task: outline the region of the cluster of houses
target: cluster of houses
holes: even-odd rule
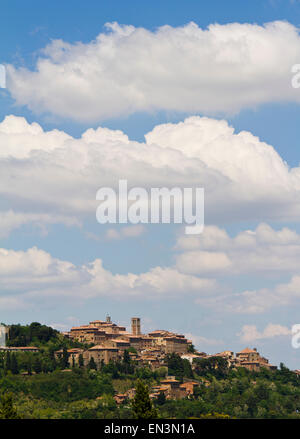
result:
[[[198,358],[222,357],[227,361],[228,366],[237,367],[244,367],[250,370],[258,370],[262,367],[269,369],[276,369],[276,366],[269,364],[268,360],[260,355],[255,347],[254,349],[247,348],[235,354],[231,351],[225,351],[211,355],[191,349],[192,345],[192,341],[187,339],[183,335],[164,330],[158,330],[150,332],[147,334],[141,334],[141,323],[140,318],[134,316],[131,320],[131,332],[126,332],[126,327],[118,325],[112,322],[108,315],[105,321],[99,320],[93,321],[86,325],[71,328],[69,332],[63,334],[73,340],[92,345],[89,349],[69,349],[69,364],[79,363],[79,356],[82,355],[84,365],[88,365],[92,358],[99,368],[102,364],[107,364],[111,361],[117,361],[123,358],[125,350],[129,350],[129,354],[132,360],[137,364],[141,366],[148,366],[153,370],[165,366],[165,354],[176,353],[183,359],[187,359],[194,367],[194,360]],[[56,356],[59,357],[63,354],[62,350],[56,352]]]
[[[148,366],[152,369],[160,367],[164,364],[164,359],[167,354],[176,353],[179,355],[187,354],[189,350],[189,346],[192,346],[192,341],[187,339],[184,335],[174,333],[164,330],[159,330],[144,334],[141,333],[141,323],[140,318],[134,316],[131,320],[131,332],[127,332],[125,326],[120,326],[112,322],[108,315],[105,321],[97,320],[90,322],[89,325],[85,325],[74,327],[68,332],[64,333],[65,336],[75,341],[92,345],[89,349],[71,349],[68,351],[70,364],[79,363],[79,356],[82,354],[84,365],[88,365],[92,358],[99,368],[102,364],[107,364],[111,361],[117,361],[123,358],[125,350],[129,350],[129,355],[137,363],[142,366]],[[56,352],[56,356],[59,357],[63,354],[62,350]]]
[[[88,366],[92,358],[98,369],[103,365],[123,359],[125,350],[127,350],[130,357],[137,365],[147,367],[153,370],[163,367],[167,367],[165,360],[167,354],[176,353],[182,358],[189,361],[193,370],[196,366],[195,359],[207,359],[213,357],[220,357],[226,360],[229,367],[243,367],[256,372],[262,367],[272,370],[277,366],[270,365],[268,360],[260,355],[256,348],[247,348],[235,354],[229,350],[210,355],[196,350],[192,347],[192,342],[183,335],[164,330],[157,330],[145,334],[141,334],[141,323],[140,318],[134,316],[131,320],[131,331],[127,332],[126,327],[117,325],[107,316],[106,320],[95,320],[86,325],[74,327],[68,332],[63,333],[66,338],[88,345],[87,349],[75,348],[67,350],[69,366],[77,365],[82,361],[84,366]],[[151,389],[151,398],[156,398],[163,393],[167,399],[191,397],[199,383],[191,380],[181,383],[173,377],[167,376],[160,384]],[[25,347],[0,347],[0,351],[21,352],[38,352],[39,348],[31,346]],[[125,400],[133,398],[135,390],[131,388],[127,393],[115,395],[116,403],[121,403]],[[64,350],[60,349],[54,353],[57,359],[61,358]]]
[[[172,399],[180,399],[188,397],[192,397],[194,394],[195,388],[199,387],[200,382],[191,380],[188,380],[182,383],[173,376],[167,376],[165,379],[161,380],[160,385],[153,386],[150,390],[150,398],[154,400],[163,394],[167,400]],[[132,388],[124,393],[115,395],[114,399],[118,405],[123,403],[134,398],[135,394],[135,388]],[[207,385],[210,383],[206,380],[203,380],[204,384]]]

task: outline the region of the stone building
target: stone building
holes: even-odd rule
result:
[[[235,365],[238,367],[244,367],[250,370],[257,371],[262,367],[273,370],[278,368],[275,366],[271,365],[267,359],[263,357],[258,353],[256,348],[251,349],[249,348],[245,348],[245,349],[237,353],[236,354],[236,361]]]
[[[131,333],[136,336],[141,334],[141,323],[140,318],[136,317],[133,317],[131,320]]]
[[[186,354],[191,341],[187,340],[184,335],[174,333],[164,330],[154,331],[147,334],[142,334],[141,329],[141,319],[137,317],[131,318],[131,332],[127,332],[125,326],[120,326],[112,322],[110,316],[106,316],[106,320],[95,320],[90,322],[89,325],[84,325],[73,327],[67,335],[71,339],[83,343],[96,345],[84,352],[84,360],[87,365],[92,356],[97,364],[100,364],[103,360],[106,365],[110,360],[115,360],[123,357],[124,351],[134,347],[136,352],[135,357],[135,361],[142,366],[148,366],[154,369],[163,366],[163,359],[166,354],[174,353],[181,354]]]
[[[96,364],[97,368],[99,368],[103,363],[107,365],[111,361],[116,361],[120,359],[121,355],[119,349],[115,347],[104,347],[100,345],[101,346],[95,346],[89,349],[83,353],[84,365],[87,366],[92,358],[93,358]]]
[[[67,349],[68,358],[68,362],[70,366],[72,366],[74,361],[75,366],[79,364],[79,356],[82,355],[83,355],[84,351],[83,349],[77,348]],[[63,349],[57,350],[54,354],[56,360],[60,360],[63,356]]]
[[[156,331],[152,331],[147,335],[153,340],[152,345],[160,348],[165,354],[174,353],[180,354],[184,354],[188,352],[188,347],[191,343],[191,341],[187,340],[184,335],[178,334],[173,333],[165,330],[158,330]]]

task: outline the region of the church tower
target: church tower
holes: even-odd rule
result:
[[[136,317],[132,317],[131,322],[131,333],[134,335],[140,335],[141,333],[141,323],[140,318]]]

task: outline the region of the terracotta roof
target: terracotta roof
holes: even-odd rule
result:
[[[165,379],[167,380],[162,380],[161,383],[179,383],[179,381],[175,379]]]
[[[188,382],[183,382],[185,383],[181,384],[181,386],[190,385],[188,384],[193,385],[199,385],[199,382],[191,381],[186,381]]]
[[[89,350],[89,351],[94,350],[112,350],[117,351],[118,349],[114,347],[109,347],[111,346],[106,347],[101,345],[96,345],[98,346],[91,347]]]
[[[186,357],[195,358],[199,358],[199,355],[194,354],[190,353],[185,353],[187,354],[183,354],[182,353],[181,358]],[[216,355],[218,355],[217,353]]]
[[[82,325],[84,326],[73,327],[72,326],[71,331],[76,330],[98,330],[98,327],[94,326],[86,325]]]
[[[166,333],[169,331],[163,330],[154,330],[156,331],[152,331],[148,334],[162,333]]]
[[[238,354],[243,353],[257,353],[257,351],[253,349],[251,349],[247,347],[248,348],[243,349],[242,351],[238,352]]]
[[[124,343],[129,344],[129,341],[121,339],[113,339],[110,341],[120,343]]]

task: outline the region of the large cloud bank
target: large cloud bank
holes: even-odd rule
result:
[[[287,22],[277,21],[260,26],[253,24],[212,24],[206,29],[201,29],[194,22],[181,27],[163,26],[154,31],[130,26],[122,26],[115,23],[107,25],[107,32],[100,33],[95,40],[85,44],[80,42],[73,44],[60,40],[54,40],[43,50],[43,54],[38,59],[34,71],[8,65],[8,88],[19,105],[26,105],[32,110],[38,113],[46,112],[84,122],[93,122],[136,112],[161,110],[209,114],[230,113],[269,102],[300,102],[300,93],[291,87],[292,65],[299,63],[300,41],[298,29]]]
[[[79,225],[86,219],[94,219],[97,205],[95,198],[97,190],[102,186],[117,187],[119,179],[127,179],[129,187],[204,187],[205,191],[205,223],[219,223],[223,221],[260,220],[300,220],[300,168],[289,168],[272,146],[266,144],[248,132],[235,133],[226,121],[193,116],[180,123],[159,125],[146,135],[144,143],[130,140],[124,133],[103,128],[89,129],[78,139],[58,130],[46,132],[36,123],[29,124],[23,117],[7,116],[0,124],[0,193],[2,205],[0,213],[1,237],[26,223],[33,223],[41,226],[58,222],[69,226]]]

